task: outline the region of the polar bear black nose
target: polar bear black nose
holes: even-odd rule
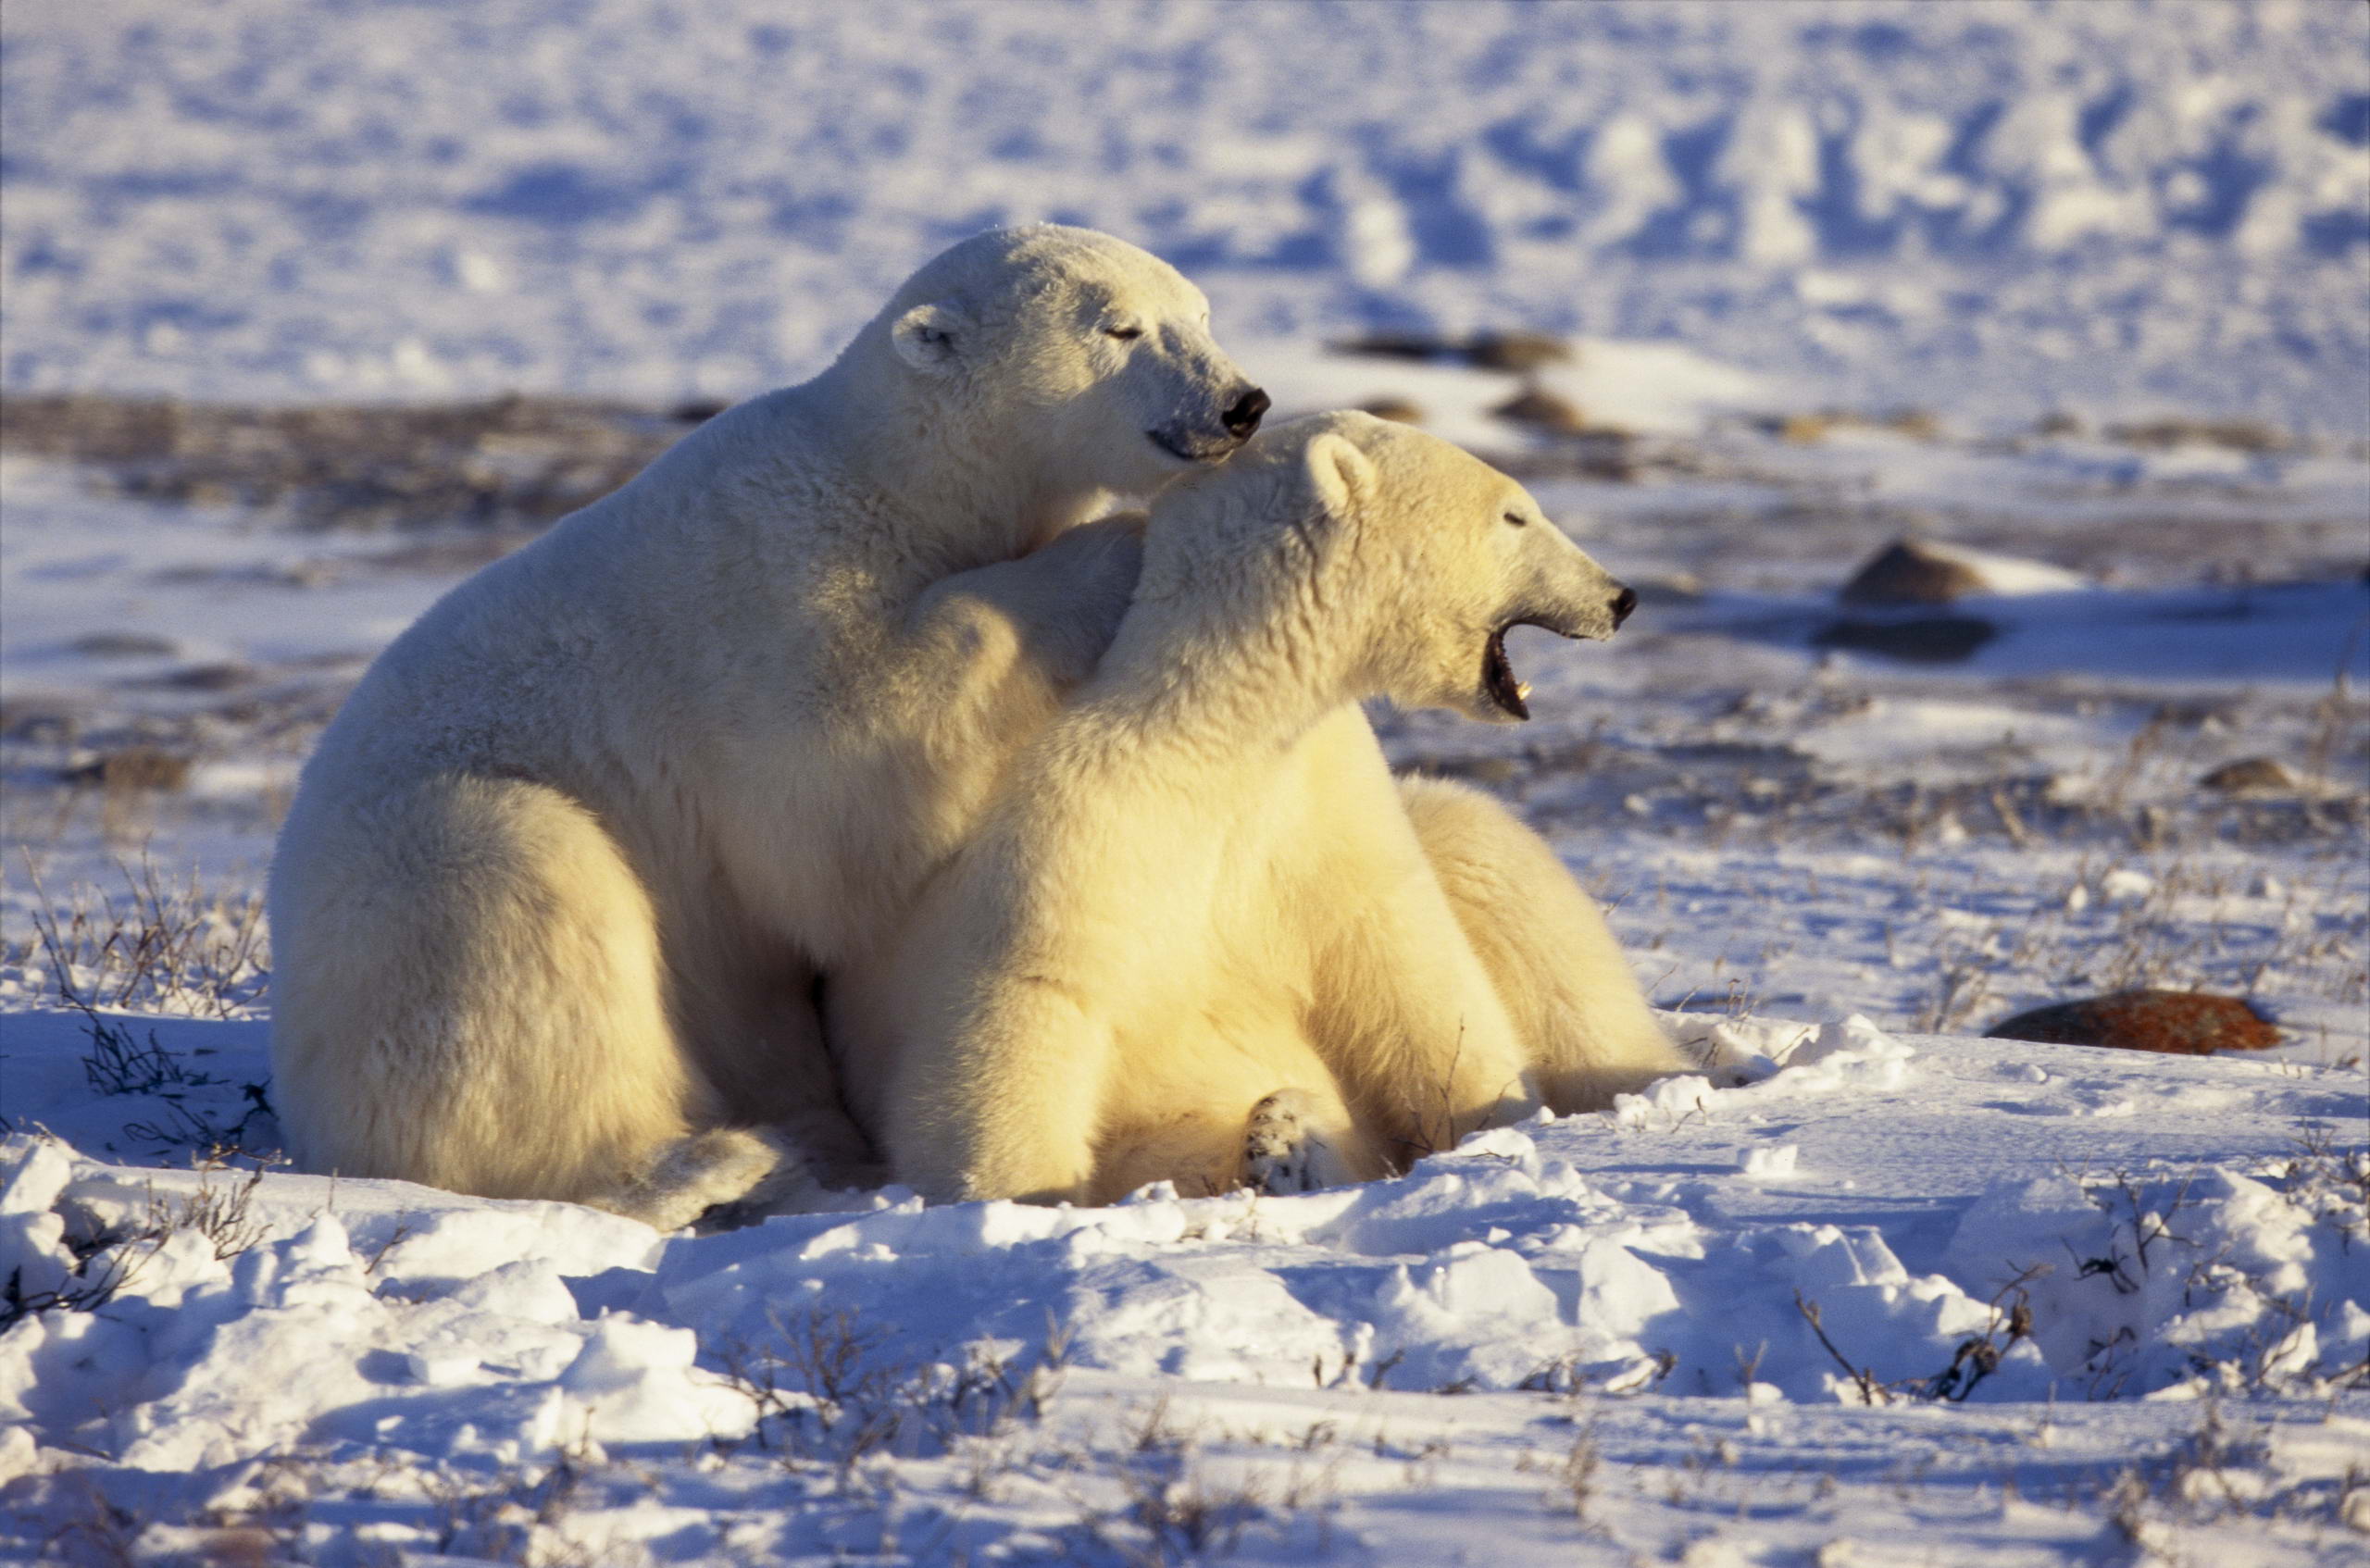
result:
[[[1627,586],[1622,586],[1613,601],[1612,613],[1614,624],[1616,628],[1622,625],[1637,606],[1638,597],[1634,590]]]
[[[1237,438],[1247,440],[1257,429],[1263,416],[1271,407],[1271,401],[1264,390],[1254,387],[1245,392],[1225,410],[1221,417],[1225,428]]]

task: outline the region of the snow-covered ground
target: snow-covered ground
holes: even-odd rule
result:
[[[1623,4],[1240,4],[535,0],[500,5],[84,0],[6,8],[5,129],[6,387],[298,397],[448,395],[526,388],[611,396],[737,395],[812,371],[922,255],[988,223],[1049,216],[1104,227],[1171,256],[1208,287],[1230,339],[1305,342],[1372,327],[1503,327],[1687,339],[1793,382],[1802,402],[1936,404],[2018,423],[2055,406],[2140,403],[2364,433],[2370,343],[2359,281],[2370,229],[2370,11],[2351,0],[1623,0]]]
[[[2364,1159],[2296,1134],[2359,1123],[2359,1089],[2326,1072],[2255,1060],[2174,1059],[1885,1033],[1854,1019],[1814,1030],[1727,1025],[1713,1076],[1674,1079],[1613,1114],[1498,1130],[1395,1180],[1298,1198],[1141,1196],[1107,1210],[923,1206],[892,1191],[833,1213],[693,1238],[565,1205],[471,1201],[406,1185],[110,1163],[29,1136],[10,1140],[0,1222],[24,1291],[85,1292],[0,1337],[0,1463],[18,1473],[7,1546],[93,1561],[443,1562],[2334,1562],[2358,1551],[2364,1520]],[[231,1123],[263,1068],[259,1023],[133,1020],[190,1082],[99,1105],[82,1089],[81,1022],[18,1018],[11,1069],[92,1150],[177,1114]]]
[[[18,400],[0,471],[0,1555],[94,1562],[1091,1562],[2302,1565],[2370,1557],[2370,454],[2361,447],[2370,362],[2370,11],[2351,4],[1285,6],[131,6],[6,9],[0,388],[304,402],[543,391],[629,402],[741,393],[810,369],[915,261],[980,222],[1051,215],[1098,223],[1165,250],[1212,291],[1222,334],[1285,411],[1384,401],[1506,464],[1645,604],[1610,646],[1513,640],[1538,719],[1516,730],[1380,714],[1392,756],[1502,793],[1594,888],[1701,1068],[1608,1114],[1495,1131],[1396,1180],[1300,1198],[1143,1196],[1101,1212],[851,1198],[848,1213],[675,1238],[589,1211],[271,1171],[261,867],[297,765],[370,654],[461,575],[682,427],[663,415],[584,407],[461,416],[452,449],[284,433],[196,414],[80,445]],[[2024,1007],[2141,984],[2246,996],[2282,1027],[2275,1050],[2189,1059],[1979,1039]],[[1499,414],[1525,381],[1458,360],[1340,353],[1350,337],[1554,330],[1578,349],[1530,380],[1581,412],[1578,435]],[[1947,606],[1881,608],[1838,598],[1861,563],[1904,536],[1942,544],[1983,581]]]
[[[1690,402],[1722,378],[1685,358],[1634,392],[1646,471],[1636,482],[1539,479],[1548,507],[1649,599],[1609,648],[1516,640],[1539,720],[1516,731],[1381,714],[1394,756],[1502,790],[1607,898],[1641,975],[1705,1064],[1615,1113],[1494,1133],[1399,1180],[1302,1199],[1170,1197],[1079,1213],[852,1197],[850,1213],[671,1239],[592,1212],[246,1170],[278,1136],[268,1114],[260,866],[303,749],[370,653],[495,541],[455,528],[323,533],[278,510],[126,500],[105,471],[19,455],[0,466],[0,698],[7,705],[0,1033],[15,1174],[0,1220],[24,1301],[76,1293],[0,1336],[0,1471],[17,1471],[13,1546],[98,1562],[207,1551],[321,1562],[2316,1562],[2358,1551],[2370,1516],[2370,1250],[2364,1066],[2370,873],[2362,854],[2369,602],[2351,558],[2370,465],[2298,451],[2214,467],[2074,434],[2014,443],[1846,429],[1805,444]],[[2194,986],[2254,998],[2287,1031],[2275,1051],[2198,1060],[1970,1039],[2018,1007],[2136,984]],[[1816,641],[1847,615],[1835,591],[1859,561],[1904,529],[1967,544],[1998,590],[1948,606],[1994,635],[1958,662],[1907,663]],[[1421,397],[1520,466],[1553,471],[1559,449],[1485,413],[1504,389],[1474,371],[1311,354],[1275,383],[1298,404]],[[190,765],[163,790],[88,772],[143,749]],[[2202,777],[2252,756],[2279,762],[2288,781],[2219,790]]]

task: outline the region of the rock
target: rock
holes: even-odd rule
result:
[[[243,665],[233,663],[217,663],[195,666],[134,682],[139,686],[168,690],[210,692],[228,691],[247,684],[256,678],[255,671]]]
[[[1434,334],[1412,331],[1397,332],[1384,331],[1332,344],[1334,351],[1342,354],[1423,361],[1444,357],[1457,352],[1458,346]]]
[[[1547,433],[1562,435],[1579,435],[1588,428],[1581,411],[1567,400],[1540,387],[1528,386],[1513,399],[1490,410],[1495,417]]]
[[[2198,782],[2204,788],[2233,793],[2292,791],[2300,788],[2300,781],[2290,770],[2275,759],[2258,756],[2237,760],[2219,766],[2202,776]]]
[[[1549,334],[1520,330],[1478,332],[1465,346],[1465,355],[1475,367],[1528,376],[1550,366],[1572,363],[1578,356],[1569,342]]]
[[[2045,414],[2035,425],[2035,433],[2050,437],[2066,437],[2080,436],[2086,432],[2087,425],[2079,415],[2067,410],[2058,409]]]
[[[1885,546],[1861,566],[1838,593],[1842,604],[1871,606],[1943,604],[1967,595],[2009,595],[2067,591],[2089,586],[2079,575],[2044,562],[1983,553],[1904,535]]]
[[[171,656],[179,652],[179,645],[167,638],[134,632],[96,632],[75,639],[69,645],[72,652],[90,657],[107,658],[122,657]]]
[[[1389,421],[1420,425],[1425,416],[1420,406],[1406,399],[1393,395],[1384,395],[1370,400],[1360,405],[1361,411]]]
[[[104,754],[91,763],[65,771],[64,780],[80,785],[98,784],[111,792],[130,790],[178,790],[185,786],[192,765],[191,758],[153,746],[134,745]]]
[[[2152,989],[2138,989],[2039,1008],[2017,1014],[1991,1027],[1988,1037],[2049,1043],[2087,1045],[2177,1054],[2206,1054],[2224,1050],[2262,1050],[2279,1044],[2280,1032],[2240,999],[2205,993]]]
[[[1899,620],[1880,620],[1846,617],[1833,620],[1812,634],[1813,646],[1872,653],[1911,663],[1954,663],[1967,658],[1996,637],[2000,628],[1988,620],[1967,616],[1932,616]]]
[[[2258,419],[2240,417],[2218,419],[2185,417],[2172,417],[2140,423],[2110,426],[2105,432],[2109,439],[2137,447],[2164,449],[2193,445],[2212,446],[2250,454],[2282,452],[2294,448],[2294,439]]]
[[[1962,596],[1985,592],[1986,581],[1974,565],[1952,552],[1918,540],[1905,538],[1890,542],[1867,561],[1841,589],[1839,597],[1847,604],[1944,604]]]
[[[669,411],[669,417],[677,422],[694,425],[703,423],[724,411],[730,405],[722,400],[703,398],[685,400]]]

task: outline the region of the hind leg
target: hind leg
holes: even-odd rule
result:
[[[1400,780],[1402,801],[1470,945],[1480,957],[1536,1065],[1545,1100],[1559,1114],[1603,1108],[1615,1095],[1682,1068],[1685,1064],[1653,1017],[1602,911],[1542,840],[1496,802],[1466,786],[1410,776]]]
[[[446,776],[354,805],[299,802],[274,867],[270,902],[277,951],[272,1047],[277,1101],[299,1161],[309,1170],[405,1179],[478,1195],[588,1201],[669,1228],[768,1176],[780,1151],[750,1135],[709,1132],[714,1097],[680,1051],[666,1010],[656,923],[644,890],[600,824],[558,791],[526,782]]]

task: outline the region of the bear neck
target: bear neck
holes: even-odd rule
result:
[[[1371,694],[1363,636],[1345,623],[1345,606],[1327,602],[1311,575],[1214,570],[1207,579],[1184,583],[1174,593],[1141,591],[1081,702],[1120,720],[1140,744],[1237,753],[1248,761],[1284,754],[1329,713]]]
[[[947,576],[1017,557],[1111,510],[1116,500],[1100,487],[1064,480],[1004,431],[973,427],[954,404],[929,396],[909,378],[884,369],[854,350],[796,392],[803,420],[820,429],[850,484],[871,503],[844,545],[872,559],[874,579],[892,595],[912,593]]]

